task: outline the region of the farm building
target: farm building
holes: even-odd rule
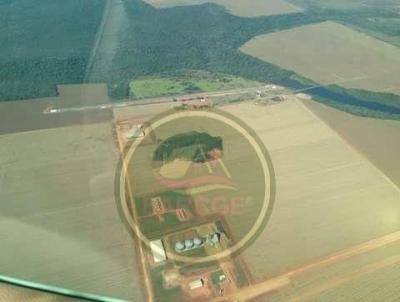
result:
[[[200,288],[204,286],[204,281],[201,279],[197,279],[192,281],[189,283],[189,287],[191,291],[192,290]]]
[[[144,137],[145,135],[143,127],[141,124],[140,124],[132,127],[126,134],[126,139],[133,139],[141,137]]]
[[[155,263],[159,263],[163,262],[167,259],[164,247],[161,239],[159,239],[150,242],[150,246],[153,257],[153,259]]]

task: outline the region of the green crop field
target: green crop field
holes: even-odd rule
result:
[[[131,81],[130,86],[130,95],[138,98],[153,97],[165,95],[172,95],[181,93],[186,91],[185,85],[175,80],[166,78],[149,78],[147,79]]]
[[[135,205],[137,212],[140,226],[143,233],[150,238],[158,239],[167,232],[170,232],[174,230],[191,227],[195,224],[199,223],[199,218],[194,216],[188,220],[183,222],[178,219],[174,209],[183,208],[190,213],[193,213],[193,206],[187,200],[189,197],[174,191],[167,191],[160,194],[159,195],[167,212],[160,215],[160,219],[157,215],[154,215],[150,198],[136,197],[135,200]]]
[[[182,225],[175,215],[175,213],[167,213],[162,216],[164,220],[161,223],[157,216],[153,216],[144,218],[140,218],[139,222],[143,233],[147,236],[153,238],[157,238],[161,236],[162,236],[166,229],[170,229],[177,226],[182,226]]]
[[[133,80],[130,84],[130,96],[136,98],[157,97],[167,95],[173,95],[197,92],[203,92],[239,88],[243,88],[262,85],[262,83],[245,79],[240,77],[216,73],[214,74],[206,72],[196,71],[185,72],[175,76],[153,77],[145,77]]]

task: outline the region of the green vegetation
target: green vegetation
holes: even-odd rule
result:
[[[135,196],[135,204],[139,219],[141,230],[148,238],[158,238],[164,234],[166,229],[171,230],[183,227],[189,227],[194,224],[198,223],[198,219],[194,217],[185,222],[181,222],[177,217],[175,212],[173,211],[162,214],[162,222],[157,216],[153,215],[153,211],[151,197],[145,197]],[[182,208],[186,209],[188,212],[193,213],[193,208],[191,203],[187,202],[188,196],[182,194],[175,191],[168,191],[160,194],[160,197],[166,210]]]
[[[152,237],[156,237],[162,235],[165,230],[172,227],[179,225],[180,225],[180,222],[177,217],[175,213],[166,213],[161,216],[165,220],[161,222],[160,221],[158,217],[159,216],[154,216],[139,218],[140,220],[140,225],[142,232],[147,235],[145,236]]]
[[[221,6],[211,4],[163,9],[157,9],[139,0],[123,0],[124,9],[128,20],[118,35],[118,46],[109,71],[105,74],[96,74],[96,81],[108,83],[110,96],[116,100],[128,97],[132,91],[136,97],[179,93],[186,91],[210,90],[244,84],[241,80],[232,80],[231,84],[197,79],[182,83],[177,72],[182,74],[191,70],[202,70],[210,74],[229,74],[234,79],[243,78],[260,82],[270,82],[279,84],[296,77],[295,73],[244,54],[239,51],[239,47],[256,35],[292,28],[297,26],[331,20],[348,25],[400,46],[398,15],[396,11],[396,1],[387,0],[382,3],[374,1],[350,1],[290,0],[306,9],[303,13],[247,18],[231,15]],[[0,100],[9,100],[53,96],[57,94],[56,84],[83,83],[87,78],[86,67],[104,11],[105,0],[86,1],[82,0],[63,1],[59,0],[0,0],[0,71]],[[154,85],[147,82],[151,78],[157,80]]]
[[[396,94],[385,93],[381,93],[364,90],[356,89],[348,89],[335,85],[329,86],[329,90],[335,92],[340,93],[346,96],[359,98],[368,103],[374,103],[386,105],[390,106],[394,108],[400,108],[400,96]],[[328,98],[324,97],[313,96],[314,100],[340,110],[353,114],[366,117],[370,117],[384,119],[400,120],[400,114],[384,112],[377,110],[372,109],[367,106],[357,106],[349,104],[340,103]]]
[[[120,36],[123,47],[118,48],[114,65],[114,70],[103,78],[110,83],[110,94],[115,99],[128,97],[130,89],[129,85],[130,80],[147,76],[157,76],[161,74],[165,77],[174,77],[177,70],[202,70],[213,73],[222,73],[262,82],[278,82],[289,77],[294,74],[271,64],[265,63],[238,51],[239,47],[254,36],[262,33],[285,29],[305,24],[322,21],[321,17],[301,13],[255,18],[243,18],[231,15],[225,11],[223,7],[213,4],[165,9],[156,9],[138,0],[125,0],[124,4],[129,20],[129,30]],[[149,20],[158,20],[150,23]]]
[[[220,270],[212,272],[211,275],[211,280],[214,285],[218,285],[221,282],[220,277],[220,276],[225,275],[223,271],[223,270],[220,269]]]
[[[260,34],[320,21],[321,17],[301,13],[255,18],[243,18],[229,14],[223,7],[213,4],[165,9],[157,9],[139,0],[122,0],[128,19],[126,27],[118,36],[118,47],[112,63],[112,70],[106,74],[96,74],[96,82],[108,82],[111,96],[116,99],[128,97],[130,89],[129,85],[132,79],[148,76],[174,76],[177,70],[203,70],[214,73],[223,73],[264,82],[276,82],[295,74],[273,65],[262,62],[239,52],[238,47],[254,36]],[[82,83],[86,77],[85,72],[89,57],[103,13],[104,0],[85,1],[81,0],[61,1],[40,0],[2,2],[0,13],[0,44],[3,46],[0,51],[0,69],[7,71],[0,75],[1,94],[0,100],[5,100],[51,96],[56,94],[55,84]],[[199,83],[201,89],[211,89],[210,83]]]
[[[400,12],[398,0],[383,0],[379,1],[373,0],[354,0],[350,1],[346,0],[287,0],[294,4],[303,7],[309,12],[319,15],[328,13],[332,15],[332,20],[341,21],[346,25],[379,39],[392,44],[396,46],[400,46],[400,21],[398,13]]]
[[[187,88],[185,84],[178,81],[174,79],[164,78],[154,78],[150,77],[145,79],[132,81],[130,85],[130,95],[140,98],[153,97],[165,95],[170,95],[177,94],[185,92]]]
[[[214,137],[206,133],[201,133],[193,130],[192,132],[184,133],[170,137],[161,143],[154,152],[153,156],[153,160],[160,161],[170,161],[176,159],[186,159],[195,162],[204,162],[210,159],[210,155],[209,152],[214,149],[223,150],[223,143],[221,137]]]
[[[332,107],[342,111],[350,113],[355,115],[374,118],[385,119],[400,120],[400,115],[398,114],[393,113],[393,114],[375,110],[364,107],[356,106],[348,104],[344,104],[339,102],[334,101],[330,99],[322,97],[313,97],[314,100]]]
[[[207,255],[206,251],[204,247],[198,247],[200,248],[196,248],[183,252],[182,255],[186,257],[191,257],[195,258],[206,257]]]
[[[263,85],[259,82],[247,80],[243,78],[231,76],[226,74],[212,73],[201,71],[189,71],[187,72],[177,72],[175,76],[163,76],[155,77],[151,76],[138,79],[135,80],[130,83],[130,96],[139,98],[163,96],[164,95],[171,95],[187,93],[202,92],[229,89],[250,87],[254,86]]]
[[[400,108],[400,96],[396,94],[388,93],[382,93],[364,90],[356,89],[346,89],[336,85],[332,85],[334,86],[330,86],[330,90],[341,93],[345,95],[353,96],[361,99],[368,102],[378,103]]]
[[[0,0],[0,101],[9,100],[53,96],[57,95],[56,84],[82,83],[84,79],[85,69],[98,26],[102,17],[105,0],[86,1],[82,0],[32,0],[8,1]]]
[[[189,275],[199,271],[200,270],[206,268],[211,270],[212,269],[219,269],[219,263],[216,261],[212,261],[214,262],[195,263],[190,263],[188,264],[184,263],[180,263],[181,265],[179,268],[179,273],[183,275]]]
[[[180,301],[182,296],[182,292],[180,287],[169,289],[164,288],[163,275],[163,271],[167,268],[164,266],[159,266],[152,269],[151,270],[150,275],[151,273],[151,279],[153,287],[154,300],[158,302],[161,302]]]

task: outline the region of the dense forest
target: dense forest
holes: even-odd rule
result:
[[[82,83],[87,62],[104,9],[104,0],[67,0],[0,0],[0,101],[49,96],[56,95],[56,85],[66,83]]]

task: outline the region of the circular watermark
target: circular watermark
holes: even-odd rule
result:
[[[128,139],[117,169],[115,185],[116,198],[121,216],[133,235],[152,251],[155,261],[161,261],[166,258],[181,262],[201,263],[219,261],[238,253],[250,245],[264,228],[272,212],[275,195],[275,178],[273,166],[267,150],[255,132],[237,118],[221,110],[177,110],[165,112],[145,123],[138,125],[127,134]]]

